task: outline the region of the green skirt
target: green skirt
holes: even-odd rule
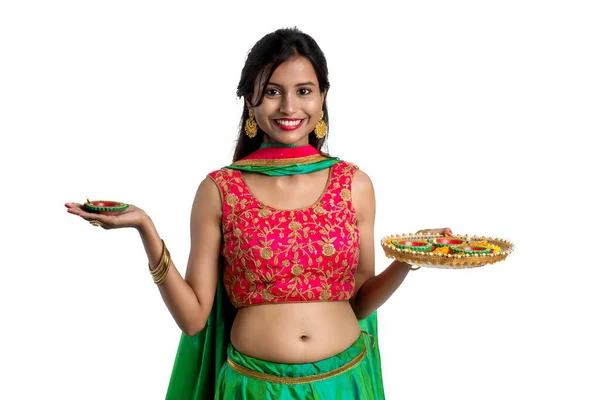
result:
[[[215,400],[279,400],[295,399],[352,400],[356,399],[383,400],[384,395],[378,356],[375,352],[375,338],[364,331],[356,342],[343,352],[326,359],[312,363],[300,364],[286,364],[270,362],[250,357],[239,352],[229,343],[227,354],[228,359],[221,369],[216,383]]]

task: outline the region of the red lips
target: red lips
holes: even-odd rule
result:
[[[291,126],[279,124],[277,120],[290,121],[297,121],[300,119],[286,118],[280,118],[276,120],[274,118],[273,121],[272,119],[273,124],[278,128],[283,130],[290,131],[298,129],[299,127],[303,125],[304,121],[305,120],[300,120],[301,122],[296,125],[291,125]]]

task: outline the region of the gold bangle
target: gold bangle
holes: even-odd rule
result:
[[[164,264],[163,271],[164,271],[161,275],[157,276],[154,280],[157,285],[159,285],[163,283],[166,279],[170,268],[171,261],[169,253],[167,249],[167,256],[166,260]]]
[[[167,257],[165,262],[158,268],[156,269],[160,272],[157,273],[159,274],[153,275],[153,279],[156,284],[159,285],[163,283],[165,281],[168,274],[170,263],[170,259],[171,258]]]
[[[153,271],[151,268],[149,263],[148,265],[154,282],[158,285],[162,284],[166,279],[168,272],[170,268],[170,253],[167,248],[163,240],[161,239],[163,246],[161,257],[157,266]]]
[[[154,283],[157,285],[161,285],[166,279],[168,273],[168,269],[165,269],[165,274],[162,276],[154,279]]]
[[[154,273],[152,274],[154,282],[158,285],[163,283],[168,273],[170,262],[170,256],[168,250],[165,251],[166,255],[162,258],[160,263],[158,267],[153,271]]]
[[[166,246],[163,241],[163,250],[161,256],[161,257],[157,266],[155,269],[150,271],[153,277],[156,276],[160,275],[163,271],[161,271],[165,268],[165,264],[167,261],[168,254],[167,256],[168,251],[166,248]]]
[[[161,269],[164,268],[163,265],[165,260],[166,254],[166,246],[163,240],[161,238],[161,242],[163,246],[162,249],[161,256],[158,263],[157,267],[153,270],[152,268],[151,270],[150,262],[148,265],[150,272],[153,277],[161,273]]]

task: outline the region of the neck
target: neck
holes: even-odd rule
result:
[[[309,145],[310,143],[307,137],[295,143],[284,143],[274,140],[267,135],[264,135],[263,140],[262,144],[261,142],[261,147],[300,147]]]
[[[260,147],[262,150],[262,148],[275,147],[300,147],[294,144],[293,144],[273,143],[269,142],[263,142]]]

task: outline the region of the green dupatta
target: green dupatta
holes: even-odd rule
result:
[[[167,400],[213,400],[215,393],[215,384],[220,370],[227,359],[227,348],[230,342],[230,331],[236,311],[230,302],[223,283],[224,260],[221,255],[219,263],[219,276],[213,306],[205,328],[194,336],[189,336],[182,332],[166,397]],[[278,176],[309,173],[327,168],[342,160],[325,156],[312,146],[299,146],[263,143],[260,149],[248,156],[226,167],[241,170],[266,174],[272,176]],[[380,366],[380,355],[378,343],[377,320],[377,313],[375,312],[367,318],[359,321],[360,328],[374,336],[374,363]],[[382,385],[381,371],[378,367],[379,375],[373,378],[379,380],[378,384]]]

